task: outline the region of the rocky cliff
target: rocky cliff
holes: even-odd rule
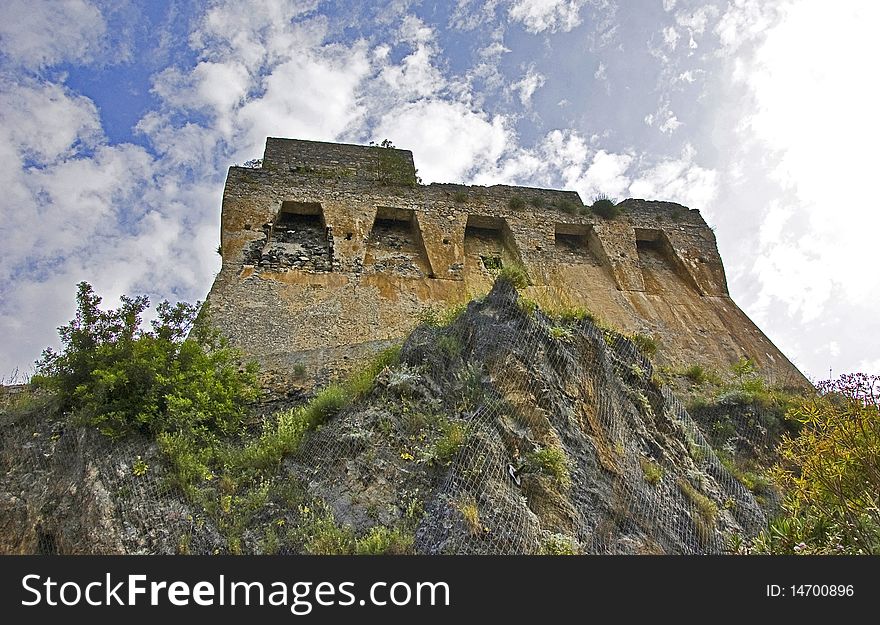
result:
[[[695,421],[636,342],[604,326],[582,310],[544,312],[502,278],[487,295],[453,314],[426,316],[358,397],[305,437],[301,445],[270,470],[233,476],[219,468],[187,490],[176,486],[166,454],[149,438],[110,440],[53,411],[50,397],[4,408],[0,444],[0,550],[7,553],[486,553],[719,553],[763,528],[772,498],[736,476],[737,454],[755,454],[755,441],[774,434],[760,424],[760,414],[728,397],[729,408],[703,408]],[[251,430],[228,444],[241,447],[276,427],[284,412],[257,406]]]

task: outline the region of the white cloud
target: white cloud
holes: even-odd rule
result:
[[[776,20],[780,10],[780,4],[767,2],[763,0],[737,0],[729,4],[725,12],[720,18],[714,30],[719,39],[721,46],[720,54],[727,55],[737,50],[740,46],[753,41],[758,37],[764,35]]]
[[[598,68],[594,74],[594,78],[598,80],[607,80],[607,67],[604,63],[600,62]]]
[[[629,194],[635,198],[660,198],[664,200],[677,202],[692,208],[699,209],[705,215],[710,214],[718,191],[718,175],[714,170],[703,168],[695,162],[696,153],[692,146],[687,144],[679,158],[666,159],[641,171],[629,187]]]
[[[85,0],[67,0],[63,2],[42,2],[30,0],[4,0],[0,5],[0,50],[15,62],[32,69],[43,67],[65,61],[89,61],[101,48],[106,32],[106,23],[99,9]]]
[[[472,30],[493,20],[494,21],[496,9],[502,0],[458,0],[450,18],[450,25],[454,28],[461,30]]]
[[[531,66],[521,80],[514,83],[510,87],[513,92],[518,92],[520,101],[523,106],[527,108],[531,106],[531,99],[537,89],[544,85],[546,79],[543,75],[535,70],[534,66]]]
[[[26,80],[16,84],[3,80],[0,95],[0,135],[5,143],[18,154],[15,159],[6,163],[19,163],[25,159],[35,160],[40,164],[46,164],[71,155],[80,147],[94,145],[103,136],[97,109],[90,99],[72,93],[63,86],[34,80]]]
[[[387,138],[400,142],[399,137],[405,137],[408,146],[412,146],[420,175],[426,183],[434,181],[441,182],[465,181],[476,169],[493,167],[508,145],[509,135],[503,116],[490,117],[471,110],[463,103],[440,100],[422,100],[404,106],[383,116],[374,132],[374,137]]]
[[[578,190],[584,202],[590,202],[596,195],[603,194],[621,199],[630,183],[630,178],[625,174],[634,160],[630,154],[616,154],[600,150],[595,153],[589,166],[582,176],[573,182],[571,186]]]
[[[573,29],[582,23],[580,12],[587,0],[514,0],[509,10],[510,19],[523,24],[527,31],[534,33],[539,33],[544,31],[555,32],[559,31],[566,32]]]
[[[671,51],[674,51],[677,45],[680,36],[676,29],[672,25],[664,28],[662,32],[664,40],[664,43],[668,46]]]
[[[380,77],[397,96],[406,100],[430,96],[444,88],[446,83],[443,73],[433,63],[433,58],[437,51],[434,31],[415,16],[406,16],[399,31],[401,40],[410,43],[413,47],[413,52],[402,59],[399,65],[387,65],[382,69]]]
[[[266,136],[280,136],[328,140],[336,137],[362,113],[355,92],[370,70],[365,47],[350,49],[327,47],[313,53],[303,51],[296,58],[276,67],[263,82],[265,91],[261,98],[251,100],[240,109],[237,124],[246,135],[240,146],[251,154],[262,145]]]
[[[880,20],[880,6],[873,3],[833,7],[821,2],[804,2],[786,7],[785,18],[768,32],[752,57],[746,58],[738,75],[751,92],[756,107],[740,130],[749,141],[757,141],[773,154],[767,166],[773,179],[792,195],[784,208],[768,212],[764,217],[764,230],[778,233],[776,237],[764,236],[754,271],[762,286],[761,298],[783,301],[806,321],[815,320],[827,310],[843,304],[880,306],[880,279],[873,256],[876,232],[880,231],[880,213],[864,195],[865,183],[875,177],[874,146],[880,142],[880,93],[857,59],[880,58],[880,43],[873,35],[873,24]],[[747,31],[766,20],[747,3],[742,6],[746,17],[728,18]],[[786,222],[797,225],[801,235],[778,230],[779,211],[784,209]],[[816,46],[815,32],[836,43],[832,46]]]
[[[683,10],[676,13],[676,21],[679,25],[688,29],[691,34],[702,35],[707,27],[709,20],[715,17],[718,13],[717,7],[710,5],[705,5],[691,12],[688,12]]]
[[[679,128],[682,124],[675,115],[668,111],[668,115],[659,127],[660,131],[667,134],[670,134]]]

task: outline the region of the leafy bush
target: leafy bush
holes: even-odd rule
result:
[[[539,196],[532,196],[529,200],[529,204],[535,208],[541,209],[545,206],[545,202],[543,197]]]
[[[502,270],[503,266],[502,259],[498,256],[492,256],[484,255],[480,257],[483,265],[486,270],[491,274],[496,274]]]
[[[577,543],[572,537],[562,534],[557,534],[548,535],[541,543],[540,553],[543,555],[578,555]]]
[[[597,322],[596,316],[590,311],[584,308],[576,307],[568,307],[556,311],[556,314],[559,318],[561,322],[569,323],[582,321],[586,319],[592,322]]]
[[[525,270],[522,266],[515,264],[509,264],[502,269],[498,275],[497,280],[506,281],[517,289],[524,289],[529,283],[527,274]]]
[[[480,535],[483,531],[483,527],[480,519],[479,508],[477,503],[473,496],[467,496],[461,495],[454,503],[455,506],[462,515],[467,525],[469,530],[472,535]]]
[[[120,308],[104,311],[99,308],[101,300],[87,282],[78,284],[76,315],[72,321],[58,330],[63,349],[60,354],[47,347],[37,364],[33,384],[56,391],[63,408],[71,411],[86,423],[96,426],[106,435],[117,437],[136,430],[151,434],[182,431],[198,434],[229,434],[237,430],[245,414],[247,404],[258,397],[255,363],[239,368],[240,353],[208,325],[206,311],[197,324],[199,305],[159,303],[151,331],[141,328],[142,314],[150,304],[147,297],[122,297]]]
[[[521,196],[515,195],[508,199],[508,207],[512,210],[518,211],[524,209],[526,205],[525,200]]]
[[[458,204],[465,203],[468,201],[468,196],[467,192],[461,190],[457,190],[459,191],[454,192],[453,197],[454,202]]]
[[[655,338],[649,335],[638,333],[636,333],[630,336],[630,340],[647,356],[654,356],[658,349],[658,344]]]
[[[465,432],[462,426],[456,422],[444,422],[442,425],[442,434],[434,443],[431,452],[431,460],[439,464],[444,465],[449,464],[463,444],[465,440]]]
[[[695,384],[702,384],[707,381],[708,377],[705,370],[701,365],[694,364],[684,370],[683,375]]]
[[[613,199],[604,194],[600,194],[595,197],[593,204],[591,206],[591,211],[606,219],[615,219],[621,212],[620,208]]]
[[[855,553],[880,554],[880,419],[880,377],[853,373],[819,385],[820,395],[802,398],[788,413],[803,425],[797,437],[786,436],[778,448],[782,461],[770,474],[786,493],[782,506],[787,522],[770,528],[764,537],[767,549],[775,553],[811,552],[816,553]]]
[[[560,484],[567,487],[571,484],[571,480],[567,457],[562,449],[555,447],[545,447],[532,452],[527,455],[527,463],[531,468],[547,475],[553,478]]]
[[[559,326],[551,326],[549,330],[549,337],[555,341],[564,342],[568,342],[572,340],[573,336],[571,331],[566,328]]]
[[[399,358],[401,349],[401,345],[395,345],[379,352],[369,363],[359,370],[352,373],[344,385],[344,392],[349,395],[353,399],[359,398],[365,395],[373,388],[377,375],[387,367],[395,365],[399,362]]]
[[[467,301],[445,309],[441,309],[433,307],[426,308],[418,315],[418,320],[422,323],[435,328],[447,327],[455,321],[467,308]]]
[[[399,528],[390,529],[384,526],[375,526],[362,538],[356,540],[355,551],[356,555],[403,555],[411,553],[414,537]]]
[[[663,470],[661,466],[648,458],[640,457],[639,460],[645,479],[650,484],[655,485],[659,483],[663,476]]]
[[[564,198],[557,201],[556,206],[559,210],[568,214],[574,215],[579,213],[583,206],[578,203],[576,203],[566,198]]]

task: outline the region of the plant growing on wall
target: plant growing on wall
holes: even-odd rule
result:
[[[606,219],[613,219],[619,215],[621,211],[614,198],[612,198],[600,192],[594,199],[591,209],[593,212]]]
[[[397,149],[389,139],[384,139],[378,146],[374,146],[377,152],[377,173],[379,181],[383,184],[414,186],[419,184],[419,180],[404,152]]]

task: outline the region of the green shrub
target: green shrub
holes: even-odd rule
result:
[[[230,434],[238,429],[249,403],[258,397],[255,363],[240,370],[238,363],[242,356],[208,324],[207,310],[203,309],[199,320],[199,305],[161,303],[156,307],[157,315],[150,330],[141,329],[141,316],[150,303],[145,296],[131,298],[123,296],[120,308],[104,311],[99,308],[101,300],[86,281],[78,284],[76,317],[58,330],[63,350],[58,354],[48,347],[37,364],[33,384],[56,392],[63,409],[69,410],[86,423],[97,427],[106,435],[116,437],[137,430],[150,434],[179,431]]]
[[[663,474],[663,470],[661,466],[648,458],[640,457],[639,460],[645,479],[650,485],[657,485],[662,480]]]
[[[482,534],[484,529],[481,522],[478,504],[473,496],[465,495],[460,495],[454,502],[455,507],[461,514],[471,534],[476,536]]]
[[[432,446],[430,456],[433,462],[443,465],[448,465],[455,456],[465,441],[465,429],[457,422],[447,422],[441,424],[442,433]]]
[[[503,267],[503,263],[501,258],[497,256],[481,256],[481,261],[486,270],[491,274],[495,274],[501,271]]]
[[[445,309],[441,309],[433,307],[426,308],[418,315],[418,320],[422,323],[435,328],[447,327],[455,321],[467,308],[467,302],[457,304]]]
[[[307,371],[305,364],[301,363],[297,363],[293,369],[293,374],[295,379],[302,379],[306,377]]]
[[[702,384],[707,381],[708,378],[705,369],[700,365],[694,364],[683,371],[683,375],[695,384]]]
[[[789,410],[789,416],[802,424],[797,436],[786,435],[779,446],[780,462],[771,472],[771,476],[786,494],[782,504],[785,522],[772,526],[765,537],[768,549],[774,553],[819,553],[880,554],[880,418],[880,377],[851,373],[835,381],[819,383],[819,394],[803,397]]]
[[[335,522],[332,513],[326,505],[315,504],[314,508],[306,506],[300,506],[300,523],[297,530],[301,537],[305,553],[313,555],[350,555],[355,553],[357,542],[352,528],[348,526],[338,526]]]
[[[606,219],[614,219],[621,213],[620,208],[613,199],[604,194],[598,194],[595,198],[591,207],[591,211]]]
[[[341,384],[333,384],[323,389],[307,404],[301,410],[302,416],[310,428],[324,423],[337,414],[351,402],[352,398],[351,394]]]
[[[455,203],[459,204],[467,202],[469,197],[467,192],[460,190],[453,193],[453,199]]]
[[[742,382],[744,378],[752,376],[757,373],[757,367],[754,361],[746,357],[742,357],[736,362],[731,365],[731,370],[738,378]]]
[[[524,268],[517,264],[510,264],[505,266],[498,275],[497,280],[506,281],[517,289],[522,289],[529,285],[528,276]]]
[[[545,205],[545,201],[543,197],[539,196],[532,196],[529,200],[529,204],[535,208],[542,209]]]
[[[437,346],[439,350],[449,358],[456,358],[463,352],[464,346],[459,337],[453,334],[445,334],[437,337]]]
[[[570,342],[573,336],[571,331],[566,328],[559,326],[552,326],[549,330],[549,337],[555,341],[564,342]]]
[[[568,307],[556,311],[556,315],[560,320],[562,322],[568,323],[581,321],[585,319],[595,323],[597,319],[595,315],[587,309],[578,307]]]
[[[525,201],[520,195],[515,195],[510,197],[508,201],[508,207],[512,210],[518,211],[524,209],[526,205]]]
[[[396,365],[399,361],[401,345],[395,345],[381,351],[375,355],[371,361],[360,369],[352,373],[344,384],[344,391],[354,399],[359,398],[364,396],[373,388],[377,375],[387,367]]]
[[[556,206],[559,210],[568,214],[575,215],[579,213],[582,207],[579,203],[576,203],[566,198],[563,198],[557,201]]]
[[[639,333],[635,333],[628,338],[647,356],[654,356],[657,352],[658,348],[658,344],[655,338],[649,335]]]
[[[414,537],[398,528],[391,529],[384,526],[374,526],[363,538],[357,539],[355,549],[356,555],[403,555],[412,553],[412,548]]]
[[[573,538],[564,534],[551,534],[541,541],[540,553],[543,555],[578,555],[577,543]]]
[[[545,447],[529,453],[526,459],[528,464],[531,468],[547,475],[553,478],[562,486],[570,486],[571,482],[570,472],[567,458],[564,451],[557,447]]]
[[[698,534],[703,542],[707,542],[715,526],[718,513],[717,505],[713,501],[693,487],[689,481],[682,476],[678,481],[679,487],[684,494],[691,502],[696,513],[692,517]]]
[[[525,315],[529,316],[533,315],[538,308],[538,304],[533,300],[525,297],[521,297],[517,300],[517,304],[520,309]]]

